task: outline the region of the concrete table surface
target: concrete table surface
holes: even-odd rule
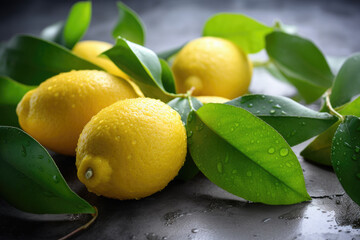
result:
[[[72,189],[99,209],[99,216],[96,222],[88,229],[75,236],[74,239],[225,239],[360,239],[360,208],[344,192],[331,168],[318,166],[303,160],[299,153],[308,141],[293,148],[299,159],[303,169],[307,189],[313,200],[308,202],[287,206],[272,206],[248,202],[221,189],[200,174],[188,182],[174,181],[164,190],[142,200],[120,201],[99,197],[91,193],[77,180],[74,158],[52,154],[62,173]],[[202,27],[207,18],[218,12],[233,12],[244,13],[269,25],[277,18],[289,25],[295,25],[299,34],[314,41],[327,56],[344,57],[360,50],[360,2],[342,1],[287,1],[283,0],[259,1],[248,0],[240,1],[174,1],[158,0],[150,1],[124,1],[138,13],[145,23],[147,31],[147,46],[156,52],[170,49],[200,36]],[[90,216],[68,215],[37,215],[20,212],[0,199],[0,239],[55,239],[63,236],[89,220]],[[20,3],[8,2],[2,5],[0,12],[0,41],[5,41],[17,33],[39,34],[43,27],[65,18],[72,1],[33,1],[25,0]],[[112,41],[110,33],[117,19],[117,13],[114,1],[93,1],[93,19],[85,39]],[[290,96],[295,93],[294,87],[276,81],[261,71],[255,71],[251,88],[252,92]]]

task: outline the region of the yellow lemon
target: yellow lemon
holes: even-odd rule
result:
[[[43,145],[56,152],[67,155],[75,155],[75,150],[79,136],[83,128],[90,119],[94,115],[102,109],[121,99],[132,98],[138,97],[128,82],[102,71],[90,70],[83,70],[79,71],[73,71],[57,75],[43,82],[37,88],[26,93],[18,105],[16,110],[19,120],[20,126]]]
[[[252,65],[246,54],[238,47],[233,43],[224,39],[213,37],[203,37],[189,42],[179,53],[175,59],[172,68],[174,74],[177,92],[184,93],[193,87],[195,88],[193,94],[196,96],[218,96],[230,99],[243,95],[247,92],[251,80],[252,72]]]
[[[161,101],[147,98],[138,98],[119,101],[105,108],[92,118],[82,131],[77,147],[76,164],[78,171],[78,178],[85,184],[89,191],[111,198],[122,199],[137,199],[145,197],[163,189],[177,174],[184,163],[187,150],[186,133],[179,114],[170,107]]]
[[[104,57],[100,57],[99,55],[114,46],[109,43],[101,41],[81,41],[76,44],[72,50],[74,54],[85,59],[94,64],[102,68],[111,74],[118,76],[128,81],[135,90],[138,95],[142,97],[144,96],[140,89],[135,83],[131,81],[129,76],[122,71],[110,60]]]
[[[221,97],[213,96],[197,96],[196,98],[202,103],[204,104],[209,103],[224,103],[231,100],[229,100],[229,99]]]

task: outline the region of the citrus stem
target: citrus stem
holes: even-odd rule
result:
[[[252,61],[254,67],[264,67],[268,66],[271,62],[271,60],[266,60],[268,61]]]
[[[188,100],[189,104],[191,110],[196,111],[196,110],[193,106],[191,98],[191,96],[195,89],[195,87],[192,87],[191,89],[187,91],[186,96]]]
[[[344,121],[344,117],[333,108],[331,104],[330,99],[331,89],[329,89],[326,93],[326,104],[329,109],[331,114],[336,116],[342,121]]]
[[[92,214],[92,219],[87,223],[81,226],[65,236],[59,239],[60,240],[64,240],[69,238],[81,231],[86,229],[87,228],[95,221],[98,216],[98,211],[96,207],[94,206],[93,206],[95,210],[95,212],[96,213]]]

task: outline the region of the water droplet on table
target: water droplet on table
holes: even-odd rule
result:
[[[193,233],[198,233],[200,231],[196,228],[194,228],[190,231]]]

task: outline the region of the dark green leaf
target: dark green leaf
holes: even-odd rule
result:
[[[128,7],[124,4],[120,2],[117,2],[118,9],[119,13],[119,18],[117,24],[114,29],[112,33],[113,37],[116,39],[120,36],[132,42],[142,45],[144,45],[145,41],[145,31],[143,25],[143,24],[140,19],[135,12]]]
[[[283,136],[290,146],[296,145],[319,134],[327,129],[337,121],[337,118],[327,113],[320,113],[307,108],[300,104],[288,98],[279,96],[257,95],[245,95],[247,96],[240,97],[226,103],[226,104],[231,105],[245,109],[260,118],[278,131]]]
[[[332,165],[339,180],[342,186],[346,192],[351,198],[354,201],[360,206],[360,120],[358,117],[350,116],[346,116],[345,120],[339,126],[335,133],[331,149],[331,159]]]
[[[180,114],[182,122],[186,126],[187,119],[191,109],[189,101],[187,98],[176,98],[167,103],[167,104]],[[189,149],[187,152],[186,160],[184,165],[179,172],[177,179],[184,180],[186,181],[192,179],[199,171],[199,170],[195,164],[190,154]],[[191,96],[192,105],[195,110],[199,109],[202,105],[202,103],[195,98]]]
[[[295,155],[290,147],[279,133],[267,124],[244,109],[222,104],[208,103],[195,112],[190,112],[188,120],[188,142],[191,155],[201,172],[216,184],[231,193],[251,201],[269,204],[293,204],[311,199],[307,192],[301,167]]]
[[[352,97],[360,94],[360,53],[354,55],[346,60],[346,61],[342,66],[340,70],[335,79],[330,98],[333,107],[338,107],[350,101]]]
[[[47,27],[42,31],[41,36],[43,39],[57,43],[66,47],[71,50],[75,44],[80,40],[87,30],[89,26],[91,19],[91,2],[83,1],[85,2],[78,2],[74,4],[69,13],[66,23],[63,21],[54,24]]]
[[[281,81],[287,83],[291,83],[288,80],[281,72],[273,63],[270,63],[266,65],[265,68],[273,77]]]
[[[85,2],[79,2],[75,3],[70,11],[70,12],[65,25],[63,34],[65,46],[70,49],[72,49],[75,44],[80,40],[87,30],[91,20],[91,16],[92,8],[91,2],[87,1],[83,1]]]
[[[173,48],[175,49],[170,49],[170,50],[162,52],[158,54],[157,54],[159,58],[164,59],[167,61],[169,61],[169,59],[180,51],[186,44],[184,44],[179,47]]]
[[[96,69],[101,70],[99,67],[89,62],[78,57],[68,50],[58,45],[35,37],[20,35],[13,38],[7,43],[5,47],[0,50],[0,75],[5,75],[21,83],[29,85],[38,85],[45,80],[62,72],[68,72],[72,70],[91,69]]]
[[[261,51],[265,46],[265,36],[274,30],[273,28],[266,26],[247,16],[240,14],[223,13],[219,13],[211,17],[205,24],[203,31],[203,36],[211,36],[223,38],[227,39],[235,43],[247,53],[255,53]]]
[[[53,160],[46,150],[33,138],[18,128],[0,126],[0,196],[15,207],[23,211],[34,213],[43,214],[47,213],[51,214],[66,213],[95,213],[94,208],[88,203],[77,195],[69,188]]]
[[[161,76],[162,70],[160,62],[156,54],[151,50],[136,44],[128,41],[122,38],[118,38],[116,45],[114,47],[103,53],[134,81],[139,87],[145,96],[159,99],[165,102],[167,102],[174,98],[171,94],[166,92],[162,83]]]
[[[319,164],[324,165],[331,166],[330,156],[331,152],[331,149],[332,139],[337,128],[340,122],[338,122],[332,126],[327,130],[314,139],[300,154],[302,156],[306,159]]]
[[[16,112],[16,108],[18,103],[22,98],[24,94],[35,87],[21,84],[7,77],[1,76],[0,77],[0,125],[13,126],[19,127],[18,118]]]
[[[190,154],[189,150],[188,149],[185,162],[183,166],[180,170],[176,178],[177,179],[185,181],[191,180],[193,178],[198,174],[199,170],[193,160]]]
[[[266,49],[269,56],[279,70],[298,90],[307,103],[311,103],[320,97],[327,89],[331,87],[332,83],[334,77],[325,58],[319,49],[310,41],[301,37],[280,32],[274,32],[266,36]]]
[[[167,103],[167,104],[180,114],[183,124],[186,125],[187,120],[188,116],[191,111],[191,109],[189,101],[187,98],[176,98]],[[199,109],[203,104],[197,99],[193,97],[191,97],[192,105],[195,110]]]
[[[168,64],[165,60],[161,59],[159,59],[160,61],[162,72],[161,76],[162,84],[163,85],[165,90],[170,93],[176,93],[175,83],[173,75],[171,70]]]
[[[309,144],[300,154],[306,159],[319,164],[331,166],[331,162],[330,157],[332,140],[335,132],[337,128],[341,121],[339,121],[329,128],[329,129],[322,133]],[[348,115],[352,115],[360,117],[360,96],[352,102],[344,106],[337,111],[343,116]]]

